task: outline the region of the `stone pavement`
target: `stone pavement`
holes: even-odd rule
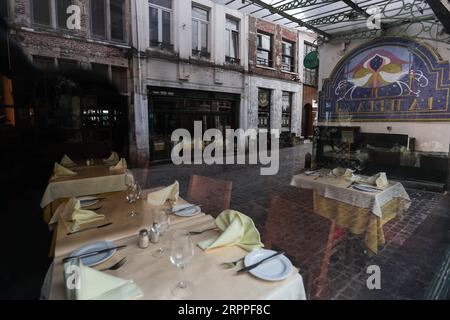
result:
[[[326,299],[422,299],[440,258],[450,241],[448,232],[450,225],[448,210],[440,216],[439,224],[435,223],[433,213],[441,206],[448,208],[450,203],[443,201],[449,198],[437,193],[408,189],[412,202],[405,218],[401,220],[396,218],[385,225],[384,230],[387,243],[376,256],[369,258],[362,247],[358,248],[359,241],[349,241],[354,244],[350,257],[342,252],[348,248],[336,247],[330,261],[325,290],[321,298]],[[251,216],[264,239],[264,229],[270,203],[270,190],[289,185],[292,175],[297,174],[304,166],[305,153],[311,152],[311,144],[306,144],[280,150],[280,170],[276,176],[261,176],[259,165],[184,165],[176,166],[172,164],[152,165],[149,170],[133,169],[134,175],[144,188],[149,188],[171,184],[175,180],[179,180],[181,196],[186,196],[190,175],[197,174],[233,182],[231,208]],[[367,266],[374,264],[380,266],[382,277],[382,290],[367,290],[366,280],[369,275],[366,272]],[[419,242],[414,235],[422,226],[429,232],[422,232]],[[293,241],[302,240],[292,236]]]

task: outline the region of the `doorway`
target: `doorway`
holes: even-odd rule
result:
[[[302,126],[302,135],[306,138],[304,139],[311,137],[313,134],[313,117],[312,106],[309,102],[303,107]]]

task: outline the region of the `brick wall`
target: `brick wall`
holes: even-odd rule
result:
[[[297,32],[284,27],[280,25],[275,24],[249,16],[249,73],[264,76],[296,82],[300,82],[294,79],[298,72],[293,73],[289,72],[281,71],[282,43],[283,40],[287,40],[290,42],[294,43],[294,62],[298,67],[298,48],[297,43],[298,41]],[[273,57],[273,65],[271,68],[267,67],[257,66],[256,62],[257,54],[257,32],[260,31],[272,35],[273,41],[272,47]],[[297,66],[295,70],[299,70]]]

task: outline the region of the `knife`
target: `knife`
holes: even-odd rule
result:
[[[243,268],[237,271],[237,273],[250,271],[251,270],[257,267],[263,263],[268,261],[276,257],[277,256],[281,255],[285,253],[284,251],[280,251],[282,252],[278,252],[268,257],[263,259],[260,261],[249,266]]]
[[[109,223],[107,223],[102,225],[91,227],[90,227],[80,230],[67,233],[67,235],[70,235],[78,233],[89,230],[95,229],[99,229],[110,225],[114,223],[111,222]]]
[[[175,213],[176,213],[187,210],[188,209],[190,209],[196,207],[201,207],[201,205],[192,205],[187,207],[186,207],[173,211],[173,210],[170,212]]]
[[[126,245],[120,245],[122,246],[111,247],[113,248],[108,248],[91,252],[83,254],[77,256],[73,256],[67,257],[62,260],[64,263],[70,260],[78,258],[84,258],[97,255],[101,253],[107,252],[113,250],[120,250],[126,247]]]

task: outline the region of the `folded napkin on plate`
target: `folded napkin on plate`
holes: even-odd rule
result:
[[[365,182],[372,185],[375,185],[380,188],[384,188],[388,186],[389,184],[389,182],[387,178],[386,173],[382,172],[381,172],[366,179]]]
[[[53,178],[63,177],[68,176],[72,176],[77,175],[77,173],[57,163],[54,164]]]
[[[111,156],[110,154],[109,158],[103,160],[106,161],[119,161],[120,159],[120,158],[117,152],[112,151]]]
[[[351,178],[353,174],[354,171],[350,169],[347,168],[347,169],[340,167],[338,167],[334,169],[328,174],[331,175],[337,176],[339,177],[341,176],[345,178]]]
[[[123,157],[115,166],[111,166],[110,169],[111,171],[115,171],[126,170],[127,168],[127,163],[125,159]]]
[[[89,210],[82,210],[80,202],[77,198],[73,197],[68,200],[66,204],[65,213],[65,219],[66,225],[71,232],[79,230],[80,226],[84,224],[93,222],[95,221],[104,219],[106,215],[98,214],[94,212]]]
[[[215,223],[218,228],[222,231],[222,234],[217,237],[200,242],[198,245],[201,249],[206,250],[221,247],[239,246],[241,248],[245,250],[250,251],[264,247],[261,242],[260,235],[251,218],[237,211],[231,210],[225,210],[216,218]]]
[[[72,259],[64,265],[64,276],[66,287],[66,295],[68,300],[134,300],[143,297],[143,291],[131,280],[125,280],[83,265],[80,259]]]
[[[179,196],[179,184],[176,180],[173,184],[160,190],[150,193],[147,196],[147,201],[152,205],[158,206],[162,205],[168,200],[174,201],[174,205],[178,200]]]
[[[74,166],[77,164],[74,162],[65,154],[61,160],[60,163],[62,166],[71,167],[69,166]]]

